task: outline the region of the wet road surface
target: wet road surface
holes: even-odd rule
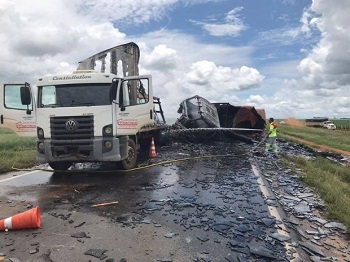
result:
[[[157,149],[157,158],[149,160],[145,154],[139,161],[143,165],[200,155],[204,156],[231,154],[232,157],[210,157],[166,164],[131,172],[106,171],[106,168],[72,173],[57,173],[34,171],[27,175],[17,174],[13,176],[9,175],[0,177],[0,218],[8,217],[39,205],[42,215],[42,228],[35,230],[18,230],[0,233],[0,260],[14,258],[24,261],[204,261],[293,261],[311,261],[309,255],[317,257],[328,257],[323,248],[312,243],[296,229],[300,225],[287,215],[277,200],[286,196],[277,192],[282,185],[278,176],[274,181],[272,170],[278,171],[276,160],[247,156],[250,146],[233,140],[220,140],[206,144],[175,143]],[[299,216],[309,212],[307,204],[303,204],[294,199],[295,205],[289,205],[289,208],[299,207]],[[117,204],[95,207],[91,205],[116,201]],[[294,184],[289,181],[283,181],[287,187]],[[342,256],[347,259],[347,249]],[[340,250],[339,244],[334,250]]]

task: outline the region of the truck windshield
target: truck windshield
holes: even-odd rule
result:
[[[58,85],[38,86],[38,108],[49,107],[70,107],[93,106],[107,105],[111,104],[109,94],[110,96],[110,83],[106,83],[102,84],[90,84]]]

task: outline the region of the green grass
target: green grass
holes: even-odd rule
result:
[[[334,122],[334,123],[337,127],[337,129],[350,129],[350,119],[333,119],[330,121]]]
[[[320,128],[304,127],[298,127],[281,124],[279,124],[278,129],[278,136],[287,140],[292,140],[292,136],[293,137],[304,139],[313,142],[317,144],[324,145],[332,147],[350,152],[350,130],[329,130]]]
[[[15,133],[8,129],[0,128],[0,173],[4,173],[8,172],[13,171],[12,167],[23,168],[31,167],[35,165],[36,154],[35,145],[35,138],[24,138],[18,137]]]
[[[331,162],[327,159],[323,158],[316,158],[314,161],[306,160],[302,158],[291,158],[287,157],[287,159],[295,164],[294,168],[302,170],[302,174],[301,178],[304,183],[315,190],[326,204],[327,218],[341,222],[350,230],[350,211],[349,207],[350,199],[350,168]]]

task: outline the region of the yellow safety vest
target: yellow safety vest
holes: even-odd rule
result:
[[[271,123],[270,123],[269,127],[269,131],[271,132],[269,136],[270,137],[276,137],[277,135],[277,125],[273,122]]]

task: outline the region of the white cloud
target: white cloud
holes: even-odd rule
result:
[[[118,21],[119,24],[132,24],[136,25],[149,22],[153,20],[158,20],[165,16],[168,11],[179,1],[175,0],[164,0],[160,1],[156,0],[150,0],[146,1],[142,0],[135,0],[131,1],[125,0],[121,1],[107,0],[93,0],[89,1],[79,0],[72,0],[78,12],[81,16],[85,16],[96,21],[108,21],[113,22]]]
[[[212,44],[213,45],[203,43],[188,35],[175,31],[161,30],[144,35],[139,39],[134,39],[140,47],[141,52],[140,67],[140,74],[153,74],[154,91],[156,96],[161,97],[162,103],[165,107],[167,117],[178,117],[177,110],[180,102],[187,98],[198,94],[212,102],[227,102],[239,104],[239,90],[252,88],[260,84],[263,78],[256,69],[241,65],[250,63],[249,55],[254,51],[251,47],[232,47],[224,45]],[[164,60],[172,65],[165,70],[160,70],[164,65]],[[205,81],[200,80],[200,74],[206,75]],[[244,74],[248,79],[244,81]],[[205,70],[209,70],[206,74]]]
[[[305,29],[301,30],[301,28],[297,27],[292,27],[286,26],[288,27],[279,28],[271,30],[265,31],[259,33],[259,36],[254,42],[255,45],[269,45],[273,44],[284,45],[292,45],[298,42],[302,42],[307,36],[303,31],[307,30]]]
[[[319,19],[318,14],[314,12],[309,8],[305,8],[301,16],[299,26],[291,26],[285,18],[286,22],[287,22],[285,26],[278,27],[270,30],[259,32],[259,37],[254,41],[254,45],[259,45],[259,46],[275,44],[286,46],[291,46],[297,43],[302,43],[304,44],[313,41],[315,36],[317,36],[319,31],[318,30]]]
[[[350,92],[350,69],[348,65],[350,61],[350,51],[348,47],[350,40],[350,28],[347,26],[350,22],[348,14],[350,10],[350,1],[337,1],[315,0],[310,8],[305,8],[300,20],[300,28],[280,29],[262,33],[258,44],[266,44],[277,43],[290,46],[294,43],[308,42],[309,46],[299,51],[305,54],[305,58],[298,62],[294,61],[266,64],[260,71],[268,76],[256,93],[264,98],[269,96],[268,103],[262,104],[270,116],[278,117],[311,117],[315,116],[346,117],[350,116],[350,106],[349,102]],[[295,69],[300,70],[298,74]]]
[[[242,11],[243,7],[236,7],[236,8],[228,12],[223,22],[213,23],[208,23],[195,21],[191,21],[194,23],[203,26],[201,27],[211,35],[216,36],[239,36],[242,31],[247,29],[247,27],[242,21],[239,17],[238,12]]]
[[[314,24],[314,22],[309,21],[310,17],[312,16],[309,11],[310,10],[305,10],[303,13],[301,18],[300,21],[302,25],[301,26],[301,32],[305,33],[305,34],[309,35],[311,32],[310,24]]]
[[[204,4],[210,2],[218,2],[223,0],[148,0],[124,0],[120,1],[110,0],[92,0],[88,1],[82,0],[68,0],[71,6],[72,4],[80,16],[88,17],[89,19],[98,22],[105,21],[114,22],[112,23],[118,22],[119,27],[126,24],[138,25],[160,20],[166,16],[175,8],[180,5],[191,6],[191,5]]]
[[[322,37],[320,41],[300,64],[299,68],[305,75],[304,79],[309,84],[315,88],[337,89],[350,84],[350,69],[349,65],[350,59],[350,51],[347,44],[350,42],[350,29],[348,25],[350,24],[350,18],[348,15],[350,8],[350,2],[348,1],[328,2],[324,0],[314,0],[311,9],[322,16],[316,19],[311,19],[312,23],[317,26],[321,33]]]
[[[144,66],[148,68],[148,69],[161,70],[165,70],[174,69],[176,65],[177,54],[176,50],[169,48],[165,45],[157,45],[150,54],[146,54],[142,60]]]
[[[21,80],[34,82],[37,77],[44,74],[65,73],[73,71],[76,67],[79,61],[95,53],[115,45],[116,42],[124,41],[125,34],[120,32],[110,23],[94,23],[74,13],[74,9],[70,9],[71,5],[63,1],[47,2],[38,0],[32,1],[6,1],[0,0],[0,25],[2,29],[0,35],[0,44],[2,48],[0,51],[0,65],[2,69],[0,73],[0,78],[2,81],[15,80]]]
[[[308,85],[301,80],[292,79],[283,81],[283,79],[270,79],[264,81],[263,85],[257,93],[265,98],[267,100],[262,103],[256,102],[256,106],[261,106],[265,108],[268,114],[266,115],[278,118],[287,118],[291,117],[304,118],[317,116],[336,117],[347,116],[350,108],[350,85],[334,90],[320,88],[316,89]],[[271,90],[271,94],[268,95],[268,90]]]
[[[140,74],[152,74],[155,94],[160,97],[167,117],[177,116],[176,110],[182,100],[194,95],[200,95],[213,102],[228,102],[235,105],[252,104],[266,109],[267,113],[276,117],[325,115],[350,116],[349,98],[350,94],[350,50],[348,46],[350,39],[349,17],[350,1],[336,1],[314,0],[311,8],[306,8],[300,18],[300,27],[279,28],[261,33],[261,37],[249,46],[236,46],[216,43],[208,44],[191,35],[175,30],[164,29],[131,36],[121,29],[130,24],[137,26],[166,18],[173,9],[183,6],[212,2],[218,2],[222,0],[161,0],[142,1],[138,0],[113,1],[109,0],[94,1],[70,0],[47,1],[39,0],[0,0],[0,81],[26,81],[35,83],[37,77],[48,74],[69,73],[75,69],[78,62],[102,50],[132,41],[138,44],[141,50],[140,65]],[[224,17],[206,22],[195,22],[212,35],[219,36],[236,36],[249,29],[240,16],[244,10],[240,7],[227,12]],[[298,62],[294,56],[293,60],[266,64],[264,60],[257,60],[255,51],[263,45],[263,49],[270,44],[287,45],[304,42],[310,40],[309,46],[303,46],[301,53],[306,57]],[[286,5],[296,2],[287,0]],[[256,62],[263,66],[257,67]]]
[[[266,99],[260,95],[251,95],[247,100],[248,103],[250,104],[257,105],[261,105],[265,103],[266,103]]]
[[[223,93],[226,90],[239,90],[248,88],[259,85],[265,77],[259,74],[258,70],[244,66],[240,68],[233,68],[218,66],[215,65],[215,63],[207,61],[200,61],[193,64],[190,69],[192,69],[186,75],[188,82],[197,85],[206,86],[207,88],[210,87],[218,86]]]

